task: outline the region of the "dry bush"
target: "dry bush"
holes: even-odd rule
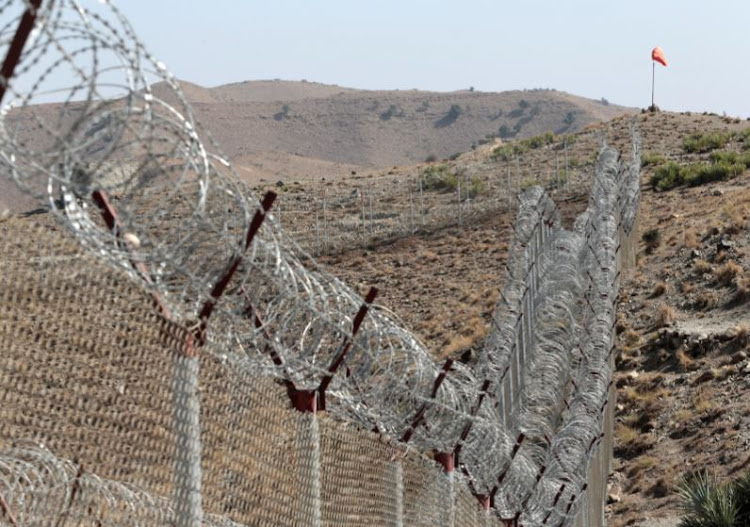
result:
[[[685,348],[682,346],[676,351],[675,355],[679,368],[682,372],[686,372],[694,370],[697,366],[693,358],[687,353]]]
[[[641,338],[638,332],[632,329],[626,329],[622,334],[622,342],[627,346],[631,347],[635,346],[639,343]]]
[[[719,268],[715,271],[715,275],[719,283],[725,286],[731,285],[735,279],[743,272],[743,267],[732,260],[731,260]]]
[[[691,399],[692,409],[698,414],[704,414],[715,408],[717,404],[715,400],[707,390],[702,390],[694,393]]]
[[[689,294],[694,288],[695,287],[693,283],[688,281],[682,281],[680,285],[680,291],[684,294]]]
[[[691,409],[683,408],[674,413],[674,418],[678,423],[684,423],[691,420],[695,416],[693,411]]]
[[[673,488],[673,484],[671,478],[663,477],[659,477],[653,486],[648,489],[648,494],[656,498],[662,498],[668,496],[672,492]]]
[[[664,295],[668,290],[668,286],[666,282],[660,281],[655,285],[650,297],[655,298]]]
[[[726,251],[721,251],[717,252],[713,259],[713,263],[718,264],[716,265],[721,264],[726,260],[727,256],[727,255]]]
[[[655,326],[659,328],[669,326],[675,322],[676,318],[676,314],[675,310],[671,307],[664,303],[661,303],[656,310],[654,322]]]
[[[683,247],[690,249],[694,249],[699,247],[699,240],[697,235],[694,230],[685,231],[683,238]]]
[[[700,275],[708,273],[711,271],[711,264],[707,261],[703,259],[697,259],[693,265],[693,269],[696,273]]]
[[[714,291],[703,291],[698,297],[694,303],[694,307],[701,310],[706,310],[713,309],[719,306],[720,302],[720,296]]]
[[[639,455],[651,448],[654,444],[654,440],[651,434],[641,432],[620,422],[615,429],[615,454],[619,457],[631,458]]]
[[[741,347],[745,347],[750,341],[750,328],[745,325],[739,325],[734,328],[734,339]]]
[[[736,280],[736,288],[734,298],[733,300],[738,303],[743,303],[750,300],[750,277],[744,277]]]
[[[441,355],[443,357],[448,357],[453,355],[459,351],[463,350],[473,345],[475,338],[464,336],[450,336],[445,339]]]
[[[655,467],[659,464],[659,460],[657,457],[646,455],[642,455],[635,459],[628,469],[628,477],[633,478],[637,478],[647,471]]]

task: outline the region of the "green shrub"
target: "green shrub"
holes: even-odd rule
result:
[[[647,231],[641,236],[646,245],[647,252],[649,252],[649,254],[660,245],[661,241],[661,235],[660,231],[656,228]]]
[[[519,141],[519,144],[523,147],[527,149],[535,149],[539,148],[543,146],[553,144],[556,140],[556,135],[552,132],[546,132],[546,133],[539,135],[526,139]]]
[[[501,159],[504,161],[510,160],[516,156],[521,154],[528,150],[525,146],[519,143],[510,143],[508,144],[500,145],[492,150],[491,156],[494,160]]]
[[[695,186],[717,181],[721,181],[733,178],[743,173],[750,165],[750,155],[740,154],[732,152],[713,152],[710,158],[712,162],[681,165],[670,161],[656,167],[651,177],[650,182],[654,188],[661,190],[667,190],[680,185]]]
[[[644,167],[650,165],[658,165],[666,162],[666,158],[662,154],[658,153],[650,152],[646,152],[641,157],[641,166]]]
[[[716,181],[721,181],[735,177],[745,171],[746,165],[740,162],[733,163],[722,161],[721,162],[709,164],[703,163],[692,165],[688,165],[682,168],[683,173],[682,178],[684,183],[689,186],[697,186]]]
[[[666,190],[681,185],[683,181],[682,167],[678,164],[670,161],[657,167],[651,177],[650,182],[654,188],[658,188],[660,190]]]
[[[460,176],[460,172],[451,171],[450,166],[443,164],[438,164],[427,167],[421,174],[423,190],[427,191],[452,192],[456,190]]]
[[[745,128],[741,133],[741,135],[740,139],[743,143],[742,147],[744,151],[750,149],[750,126],[749,128]]]
[[[746,526],[750,520],[750,473],[746,473],[735,480],[728,483],[721,483],[703,471],[684,478],[677,484],[677,491],[681,499],[684,513],[680,523],[680,527],[739,527]]]
[[[469,179],[469,186],[467,194],[467,198],[473,199],[480,195],[485,194],[485,183],[479,176],[474,176]],[[464,193],[462,185],[462,195]]]
[[[734,132],[713,131],[704,134],[698,133],[691,134],[683,139],[683,148],[686,153],[702,153],[724,147],[734,136]]]

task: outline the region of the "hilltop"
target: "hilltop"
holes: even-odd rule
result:
[[[579,131],[592,122],[602,121],[633,110],[603,101],[596,101],[552,90],[532,90],[495,93],[468,90],[443,93],[416,90],[400,91],[367,91],[303,81],[251,81],[206,88],[182,82],[183,90],[203,125],[212,132],[226,155],[239,164],[263,164],[263,154],[282,153],[329,162],[368,167],[380,167],[418,163],[430,156],[440,159],[469,150],[495,138],[525,138],[549,131],[564,133]],[[157,95],[164,91],[158,84],[153,88]]]
[[[599,100],[593,100],[553,90],[529,90],[494,93],[469,90],[452,92],[406,91],[368,91],[303,81],[268,80],[243,82],[207,88],[182,80],[179,84],[203,128],[212,133],[224,154],[234,163],[240,176],[249,183],[307,178],[337,178],[364,170],[420,163],[428,159],[444,159],[502,140],[526,138],[551,131],[560,134],[578,132],[587,126],[634,110]],[[10,186],[0,181],[0,211],[7,208],[14,212],[26,211],[32,204]],[[161,83],[152,85],[153,94],[170,103],[175,103],[172,93]],[[34,111],[41,115],[55,115],[57,104],[35,106]],[[45,140],[29,126],[27,141],[32,143]]]

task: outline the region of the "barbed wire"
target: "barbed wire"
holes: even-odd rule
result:
[[[460,452],[459,463],[478,495],[491,497],[498,516],[524,519],[524,526],[570,522],[584,493],[588,464],[602,435],[602,417],[610,385],[620,229],[631,233],[637,212],[639,186],[638,139],[634,134],[634,161],[624,168],[613,148],[601,147],[588,208],[570,232],[562,228],[556,205],[539,186],[521,193],[503,291],[493,318],[493,329],[476,366],[435,362],[426,348],[390,311],[369,302],[320,267],[283,232],[278,221],[239,181],[195,119],[175,79],[141,44],[126,20],[108,0],[93,9],[74,0],[44,3],[14,77],[7,80],[6,98],[0,114],[0,169],[24,190],[49,205],[85,247],[153,293],[166,314],[198,332],[204,351],[231,365],[284,380],[297,390],[319,390],[329,414],[409,443],[423,451]],[[8,487],[5,495],[32,500],[13,510],[59,510],[76,485],[95,485],[72,466],[37,451],[14,451],[7,460],[8,473],[41,474],[34,463],[47,467],[65,493],[62,502],[37,491],[38,486]],[[0,51],[9,48],[24,2],[5,1],[0,13],[18,12],[0,31]],[[96,487],[141,507],[145,497],[108,484]],[[364,305],[369,311],[357,322]],[[166,506],[148,502],[159,511]]]

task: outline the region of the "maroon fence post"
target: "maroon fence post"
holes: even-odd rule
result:
[[[41,4],[41,0],[29,0],[30,7],[24,13],[8,50],[0,71],[0,103],[4,97],[6,90],[19,62],[21,54],[28,38],[33,28]]]
[[[421,424],[428,407],[428,403],[426,400],[418,410],[408,430],[404,434],[401,439],[401,443],[408,443],[416,429]],[[453,364],[453,359],[447,359],[440,372],[435,379],[429,398],[431,400],[435,398],[440,386],[445,379]]]
[[[345,338],[341,349],[334,358],[329,367],[328,372],[321,381],[317,389],[319,400],[319,409],[323,411],[326,409],[325,398],[325,393],[327,388],[332,380],[338,369],[344,361],[353,344],[354,340],[371,305],[374,301],[378,293],[377,288],[371,287],[353,320],[352,333]]]

